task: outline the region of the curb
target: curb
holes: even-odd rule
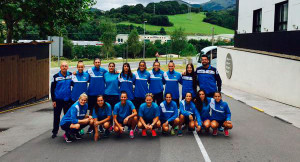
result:
[[[2,111],[0,111],[0,115],[1,114],[9,112],[20,109],[28,107],[33,106],[44,103],[51,101],[48,99],[43,101],[33,103],[31,104],[25,105],[18,107],[17,107],[10,109]]]

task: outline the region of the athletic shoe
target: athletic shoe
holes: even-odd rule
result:
[[[132,140],[134,137],[134,131],[132,130],[130,130],[129,136]]]
[[[224,130],[224,128],[223,127],[219,127],[218,130],[218,131],[223,132]]]
[[[204,130],[206,131],[204,132],[209,133],[209,128]]]
[[[218,133],[218,129],[214,129],[213,132],[212,136],[213,134],[215,137]]]
[[[139,131],[139,129],[136,125],[135,132],[138,133]]]
[[[168,135],[168,133],[164,131],[162,131],[162,135]]]
[[[78,133],[80,132],[77,132],[74,137],[75,137],[76,140],[78,140],[82,139],[82,136]]]
[[[153,129],[152,132],[152,137],[156,137],[157,135],[156,131]]]
[[[72,141],[72,139],[68,134],[68,138],[66,134],[66,132],[63,136],[65,140],[67,143],[71,143]]]
[[[51,138],[53,139],[57,137],[57,134],[52,134]]]
[[[170,132],[173,137],[175,134],[174,128],[173,130],[172,128]]]
[[[174,126],[176,127],[173,129],[178,130],[178,126]]]
[[[80,131],[80,135],[84,135],[84,129],[81,129]]]
[[[100,134],[101,133],[104,133],[104,130],[102,126],[100,124],[99,129]]]
[[[229,136],[229,132],[228,129],[224,129],[224,134],[227,138]]]
[[[104,136],[102,136],[106,138],[109,137],[110,133],[110,132],[107,128],[104,132]]]
[[[142,129],[142,136],[147,136],[147,134],[146,129]]]
[[[90,127],[86,133],[88,134],[92,134],[94,130]]]
[[[113,127],[112,125],[109,129],[109,131],[113,131]]]
[[[177,135],[178,136],[183,136],[183,134],[182,130],[178,130]]]

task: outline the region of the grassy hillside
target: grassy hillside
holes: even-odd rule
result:
[[[195,34],[210,35],[211,33],[211,28],[214,27],[215,29],[215,34],[233,34],[234,32],[235,31],[226,28],[211,24],[203,22],[203,20],[205,17],[204,13],[200,13],[196,14],[197,13],[193,13],[189,14],[184,14],[168,16],[170,21],[175,25],[171,27],[163,27],[168,34],[170,34],[176,28],[177,28],[181,27],[185,29],[185,33],[188,34]],[[149,31],[158,31],[162,28],[160,26],[146,25],[146,30]],[[124,24],[128,25],[133,24],[133,25],[143,27],[143,24],[138,24],[127,22],[122,22],[118,24]]]

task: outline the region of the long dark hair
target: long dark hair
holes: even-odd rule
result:
[[[199,114],[202,110],[203,106],[203,102],[204,102],[205,106],[206,105],[208,104],[207,95],[206,97],[206,92],[205,91],[201,89],[201,90],[198,91],[196,96],[195,103],[197,110],[198,108]],[[204,101],[202,102],[202,101],[199,95],[201,91],[202,92],[203,92],[205,96]]]
[[[191,63],[190,63],[186,65],[186,72],[185,76],[192,76],[193,82],[193,89],[195,93],[197,90],[197,77],[195,72],[194,65]],[[189,74],[187,70],[189,65],[190,66],[192,67],[192,72],[190,73]]]
[[[124,75],[124,67],[126,64],[129,68],[127,76],[127,79],[132,78],[132,76],[133,76],[131,71],[130,64],[128,63],[124,63],[122,69],[122,71],[120,76],[122,79],[122,75]]]
[[[103,108],[104,107],[108,106],[107,105],[107,103],[105,101],[103,96],[102,95],[98,95],[97,97],[97,101],[99,97],[102,97],[104,102]],[[95,113],[98,114],[100,107],[97,102],[95,108]]]

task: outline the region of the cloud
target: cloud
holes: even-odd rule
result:
[[[139,4],[139,3],[144,5],[145,6],[149,3],[153,2],[166,1],[168,0],[97,0],[97,4],[93,7],[103,10],[110,10],[112,8],[116,8],[120,7],[124,5],[134,5]],[[196,4],[200,4],[208,1],[210,0],[187,0],[185,1],[191,3]]]

